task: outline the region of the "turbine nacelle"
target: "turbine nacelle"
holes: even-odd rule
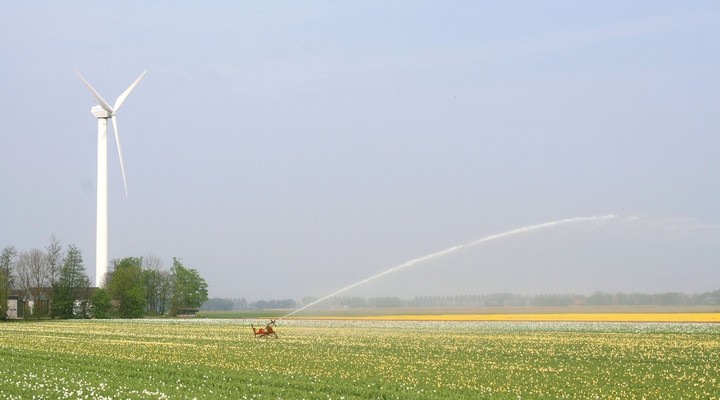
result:
[[[102,118],[105,119],[110,118],[112,121],[116,142],[123,181],[126,197],[128,196],[127,183],[124,165],[117,123],[116,113],[133,90],[146,73],[147,69],[117,98],[113,108],[104,99],[80,73],[76,70],[74,71],[85,84],[93,95],[98,104],[91,109],[91,113],[98,119]]]
[[[101,106],[97,105],[91,108],[91,113],[97,118],[107,118],[111,117],[111,113],[106,110]]]

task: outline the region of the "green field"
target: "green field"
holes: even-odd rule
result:
[[[247,320],[195,319],[191,320],[138,320],[9,322],[0,324],[0,391],[3,399],[401,399],[554,398],[583,399],[720,399],[720,324],[516,322],[382,321],[333,321],[291,320],[278,322],[279,339],[254,339]]]

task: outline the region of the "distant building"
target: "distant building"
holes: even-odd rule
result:
[[[44,287],[42,288],[31,288],[28,290],[13,290],[7,300],[7,309],[5,319],[21,319],[32,316],[37,312],[41,318],[49,316],[52,305],[52,300],[54,293],[53,287]],[[97,288],[89,287],[87,293],[89,299]],[[77,300],[78,303],[82,300]]]
[[[51,304],[50,300],[53,290],[52,288],[32,288],[29,290],[16,290],[8,297],[7,304],[6,319],[22,319],[27,315],[31,315],[37,310],[41,310],[46,314]]]
[[[17,295],[10,295],[7,301],[7,305],[6,318],[9,319],[16,319],[23,318],[23,307],[22,300],[19,299]]]

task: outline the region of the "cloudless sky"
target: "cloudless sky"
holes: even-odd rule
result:
[[[47,246],[51,235],[82,250],[89,276],[94,277],[97,120],[89,113],[94,100],[72,69],[78,69],[110,103],[146,68],[148,73],[117,114],[130,194],[125,198],[112,132],[109,138],[109,257],[156,255],[169,267],[174,256],[208,280],[211,296],[261,299],[321,296],[416,257],[522,226],[581,216],[618,214],[618,220],[579,223],[530,233],[477,246],[364,285],[355,294],[401,295],[438,294],[701,291],[720,289],[720,134],[720,3],[712,1],[508,1],[102,2],[40,2],[3,2],[0,6],[0,244],[24,251]]]

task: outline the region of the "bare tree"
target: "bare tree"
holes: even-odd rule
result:
[[[57,282],[59,276],[59,272],[62,266],[63,258],[63,251],[60,243],[53,233],[49,244],[46,248],[48,282],[48,286],[54,286]]]
[[[163,261],[156,255],[150,254],[143,257],[143,276],[146,300],[147,312],[151,313],[164,314],[166,310],[166,305],[168,301],[170,293],[170,273],[163,269]]]
[[[31,298],[27,299],[33,302],[27,305],[30,307],[30,313],[35,317],[39,317],[45,314],[47,307],[48,297],[45,291],[48,282],[47,263],[47,259],[44,252],[38,249],[33,249],[29,251],[20,253],[16,265],[16,271],[19,287],[24,293]]]
[[[145,255],[142,259],[142,265],[143,269],[148,270],[163,270],[163,263],[162,259],[158,256],[154,254],[150,253]]]
[[[16,283],[16,288],[23,292],[23,295],[28,294],[32,285],[32,278],[31,267],[30,254],[27,252],[22,252],[18,254],[17,259],[14,265],[15,269]]]

